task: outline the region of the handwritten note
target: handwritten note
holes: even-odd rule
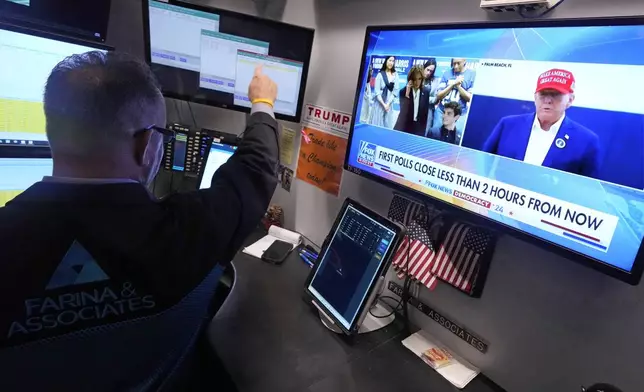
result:
[[[304,132],[310,140],[310,144],[302,140],[297,169],[297,178],[336,196],[339,196],[340,185],[342,176],[344,159],[347,147],[347,139],[311,128],[303,128]],[[304,134],[301,139],[305,139]]]
[[[295,147],[295,140],[297,132],[291,129],[287,128],[282,128],[280,138],[280,160],[282,164],[287,165],[291,165],[293,160],[293,155]]]

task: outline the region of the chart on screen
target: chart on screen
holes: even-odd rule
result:
[[[261,65],[264,73],[272,79],[279,86],[277,100],[275,103],[275,111],[286,114],[293,115],[297,112],[297,102],[303,69],[303,63],[285,59],[239,50],[237,56],[235,90],[235,105],[251,107],[247,94],[247,87],[253,77],[256,67]]]

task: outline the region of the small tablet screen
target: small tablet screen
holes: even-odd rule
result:
[[[372,287],[376,282],[393,253],[396,240],[397,231],[395,227],[389,227],[382,222],[383,218],[368,215],[363,208],[358,209],[349,202],[342,211],[340,220],[336,222],[332,236],[322,250],[317,268],[307,287],[309,292],[345,329],[350,330],[359,315],[365,301],[367,300]]]

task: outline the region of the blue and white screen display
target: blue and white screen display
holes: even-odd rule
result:
[[[349,205],[344,214],[324,254],[321,255],[318,268],[308,287],[309,292],[348,330],[355,320],[362,305],[367,298],[369,290],[378,277],[378,273],[393,245],[395,232]]]
[[[0,158],[0,207],[2,207],[8,202],[28,188],[37,182],[42,180],[46,176],[51,176],[53,169],[53,160],[44,158]]]
[[[94,50],[91,46],[79,45],[12,31],[0,28],[0,146],[30,146],[39,145],[48,146],[45,130],[45,120],[43,98],[43,93],[47,79],[55,66],[65,58],[74,54],[79,54]]]
[[[204,168],[204,172],[200,186],[200,189],[210,188],[212,179],[215,173],[223,164],[227,162],[237,149],[237,147],[216,142],[213,142]]]
[[[644,233],[644,106],[641,102],[639,86],[644,85],[644,25],[570,27],[370,31],[366,53],[348,161],[349,169],[367,172],[463,208],[627,272],[632,270]]]
[[[313,39],[313,30],[257,19],[241,14],[195,6],[177,5],[155,0],[149,0],[150,59],[152,68],[160,81],[166,95],[244,111],[252,106],[247,96],[249,83],[258,66],[279,85],[278,99],[275,103],[275,113],[292,118],[297,116],[302,106],[301,88],[306,85],[306,77]]]

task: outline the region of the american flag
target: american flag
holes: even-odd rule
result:
[[[421,216],[424,224],[424,208],[418,204],[398,196],[392,201],[389,212],[390,219],[397,220],[407,225],[409,233],[405,238],[394,256],[394,266],[398,269],[400,278],[408,274],[414,279],[431,289],[435,288],[438,278],[465,292],[470,293],[477,276],[480,259],[492,243],[492,236],[483,230],[463,223],[454,223],[450,228],[444,240],[436,250],[427,229],[416,216]]]
[[[410,277],[432,290],[436,287],[437,281],[436,276],[432,274],[426,274],[426,276],[422,276],[413,272],[426,269],[434,257],[435,253],[431,239],[428,234],[426,229],[416,222],[412,222],[408,228],[408,234],[404,239],[394,256],[393,264],[398,270],[398,276],[401,280],[406,274],[410,274]]]
[[[428,212],[424,206],[400,196],[396,194],[391,203],[388,215],[389,219],[400,222],[408,227],[408,234],[403,240],[394,257],[393,265],[398,271],[398,277],[401,279],[415,266],[425,265],[432,254],[434,254],[433,242],[424,224],[428,213],[437,214],[437,211]],[[437,283],[436,279],[432,276],[422,280],[411,274],[412,278],[423,284],[432,290],[434,289]]]
[[[442,280],[461,290],[470,293],[473,288],[473,284],[477,276],[480,259],[490,245],[492,241],[491,235],[478,228],[462,223],[455,223],[451,227],[437,254],[435,259],[431,264],[431,268],[424,272],[437,276]]]
[[[403,224],[407,226],[410,225],[413,220],[418,220],[420,219],[425,220],[426,214],[425,208],[421,204],[413,202],[405,198],[398,195],[395,195],[390,205],[388,214],[388,218]]]

